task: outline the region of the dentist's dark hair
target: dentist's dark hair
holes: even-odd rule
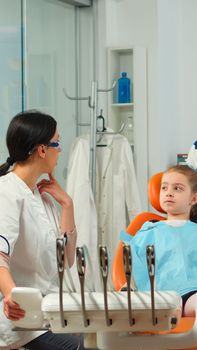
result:
[[[9,157],[7,159],[5,163],[0,166],[0,176],[5,175],[8,171],[10,167],[16,162],[22,162],[27,160],[31,155],[35,149],[37,145],[42,144],[47,145],[55,133],[57,124],[56,120],[51,116],[47,114],[40,112],[36,110],[27,110],[29,111],[22,112],[16,115],[11,121],[8,127],[6,138],[6,142],[9,153]]]

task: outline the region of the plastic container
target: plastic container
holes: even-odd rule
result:
[[[130,80],[127,76],[127,74],[126,72],[122,72],[122,77],[118,79],[118,103],[130,103],[131,101],[130,84]]]

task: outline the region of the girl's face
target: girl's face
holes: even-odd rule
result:
[[[186,176],[180,173],[174,172],[176,171],[172,171],[163,174],[160,192],[160,204],[163,210],[167,213],[168,219],[189,219],[191,207],[195,202],[196,204],[197,195],[192,193],[190,184]]]

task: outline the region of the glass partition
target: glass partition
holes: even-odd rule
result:
[[[21,0],[1,0],[0,23],[0,76],[1,76],[0,83],[0,163],[3,163],[7,157],[7,151],[5,145],[5,135],[8,124],[12,116],[20,111],[22,107],[21,88],[22,84],[21,65]]]
[[[35,108],[54,116],[58,123],[58,129],[61,135],[62,149],[56,170],[56,176],[62,185],[65,186],[66,170],[69,149],[71,142],[76,135],[76,119],[75,111],[76,103],[65,98],[63,92],[63,88],[67,89],[71,95],[75,95],[76,85],[75,67],[76,69],[75,54],[76,37],[75,32],[75,7],[56,0],[26,0],[23,11],[24,25],[24,59],[25,63],[24,68],[25,99],[24,104],[26,109],[30,109]]]
[[[81,103],[66,98],[62,92],[65,87],[70,96],[83,95],[88,96],[91,92],[92,67],[93,63],[92,48],[92,9],[90,8],[80,10],[73,6],[57,0],[1,0],[0,23],[0,47],[1,51],[0,64],[0,163],[4,162],[7,157],[7,153],[5,145],[5,134],[10,119],[17,113],[25,109],[38,109],[54,116],[58,123],[58,129],[61,135],[62,149],[55,175],[60,183],[65,187],[69,150],[71,143],[76,136],[78,130],[83,133],[86,129],[79,130],[76,120],[86,123],[90,121],[90,110],[87,103]]]

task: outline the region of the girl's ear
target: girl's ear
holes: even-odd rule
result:
[[[40,158],[44,159],[46,155],[46,146],[44,145],[40,145],[37,147],[37,151]]]
[[[197,193],[194,193],[192,197],[191,204],[193,205],[197,203]]]

